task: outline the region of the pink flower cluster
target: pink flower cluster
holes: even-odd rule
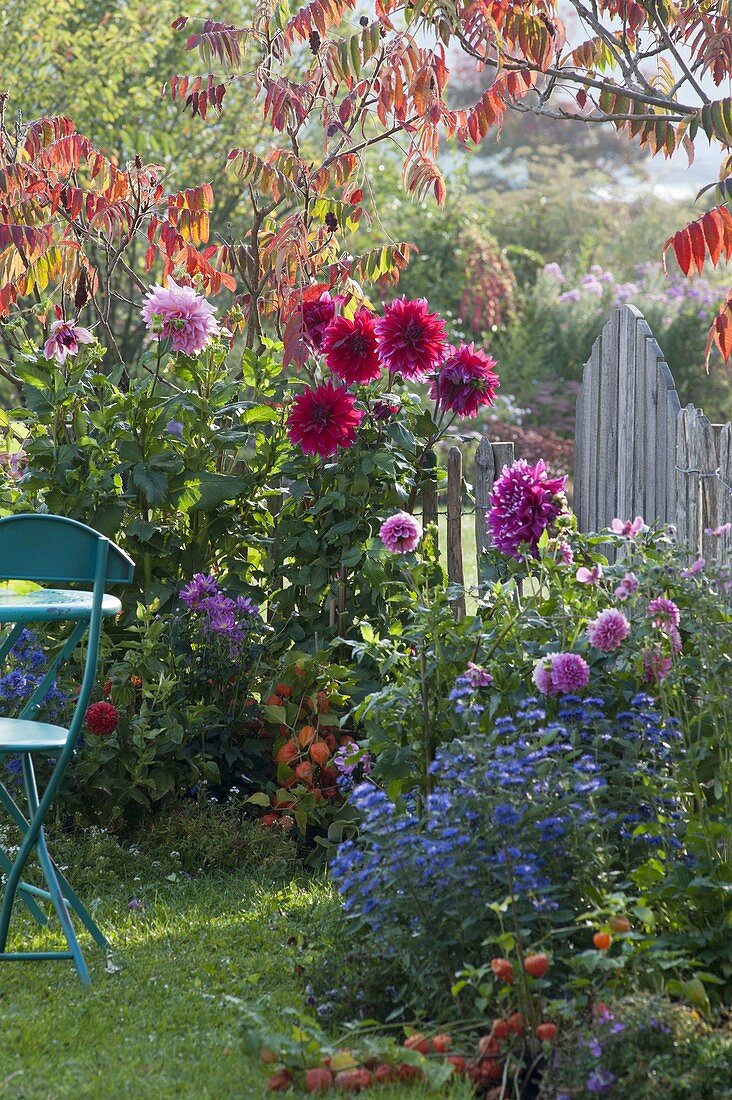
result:
[[[536,663],[533,674],[534,683],[541,693],[548,695],[563,694],[573,694],[587,687],[590,673],[588,664],[580,655],[572,652],[547,654]]]
[[[392,553],[405,554],[414,550],[418,544],[422,534],[421,526],[414,516],[409,513],[400,511],[388,518],[382,525],[380,529],[380,537],[385,547]]]
[[[472,662],[468,662],[466,670],[463,675],[471,687],[476,689],[489,686],[493,681],[493,676],[484,668]]]
[[[331,297],[327,292],[316,299],[303,302],[301,308],[303,333],[312,350],[323,355],[329,370],[345,387],[368,384],[378,379],[383,371],[413,381],[432,379],[431,394],[440,413],[451,413],[462,418],[475,416],[482,406],[493,404],[499,381],[493,369],[497,365],[494,359],[470,345],[448,346],[446,327],[439,315],[430,311],[426,299],[407,300],[404,296],[386,306],[382,317],[378,318],[362,305],[352,317],[337,313],[337,308],[344,300]],[[323,403],[320,397],[323,385],[302,394],[288,420],[288,432],[291,442],[301,444],[306,452],[328,457],[340,447],[348,447],[355,441],[350,432],[341,433],[336,422],[341,412],[331,405],[329,415],[322,415]],[[308,410],[317,406],[322,411],[319,419],[307,418]],[[307,451],[304,445],[305,432],[310,443]]]
[[[621,612],[614,608],[608,608],[599,613],[593,621],[588,624],[587,629],[588,640],[593,647],[603,652],[611,652],[618,648],[628,636],[630,628],[629,622]]]
[[[522,556],[520,548],[525,544],[535,556],[541,535],[559,516],[568,514],[567,502],[564,493],[566,477],[552,478],[548,477],[545,463],[541,459],[534,467],[523,459],[519,459],[511,466],[504,467],[501,475],[494,484],[490,496],[491,508],[487,515],[489,531],[494,545],[503,553],[518,558]]]

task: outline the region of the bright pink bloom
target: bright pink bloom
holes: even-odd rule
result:
[[[630,571],[623,578],[615,589],[614,594],[617,599],[624,600],[633,594],[638,590],[639,584],[637,577]]]
[[[411,552],[416,548],[422,535],[422,530],[421,526],[415,517],[409,513],[401,511],[392,516],[383,523],[380,529],[380,537],[385,547],[393,553],[404,554]]]
[[[664,656],[659,647],[654,647],[644,650],[642,655],[643,663],[644,680],[651,684],[660,682],[668,676],[673,664],[671,657]]]
[[[587,633],[591,646],[604,652],[610,652],[618,648],[627,637],[630,629],[628,621],[624,615],[616,609],[611,608],[601,611],[596,618],[587,625]]]
[[[611,528],[613,532],[627,538],[633,538],[639,533],[643,531],[646,526],[642,517],[636,516],[633,521],[628,520],[624,521],[618,518],[614,518],[611,522]]]
[[[542,532],[560,515],[567,513],[567,503],[563,492],[567,477],[548,478],[543,459],[534,466],[520,458],[511,467],[505,466],[500,477],[495,482],[490,494],[491,508],[487,515],[489,531],[494,545],[503,553],[520,558],[519,546],[523,543],[527,544],[535,555]]]
[[[669,639],[672,651],[675,654],[681,653],[682,648],[682,641],[680,633],[678,629],[672,625],[667,628],[667,635]]]
[[[365,307],[360,307],[352,320],[344,316],[337,317],[330,323],[325,331],[321,349],[331,371],[349,385],[367,383],[379,377],[381,368],[377,347],[374,316]]]
[[[593,585],[597,585],[602,577],[603,573],[602,565],[598,563],[590,569],[583,567],[578,568],[576,575],[577,581],[584,584]]]
[[[327,328],[335,318],[336,305],[344,300],[342,296],[333,297],[326,290],[318,299],[303,302],[301,311],[304,335],[315,351],[321,350]]]
[[[487,670],[477,665],[472,662],[468,662],[466,672],[463,674],[473,688],[488,687],[493,681],[493,677]]]
[[[589,679],[589,667],[586,661],[578,654],[570,652],[549,654],[539,660],[535,666],[533,674],[534,683],[543,694],[573,694],[587,686]]]
[[[463,418],[476,416],[480,407],[493,404],[499,383],[498,375],[491,369],[496,366],[496,360],[480,350],[476,351],[472,343],[449,348],[450,354],[439,369],[430,389],[430,396],[436,403],[438,408],[453,411]]]
[[[589,680],[589,667],[586,661],[578,654],[569,652],[557,654],[554,658],[552,666],[552,683],[555,690],[560,694],[572,694],[586,687]]]
[[[727,522],[721,525],[720,525],[713,529],[711,528],[705,528],[704,533],[708,536],[718,538],[730,532],[732,528],[732,523]]]
[[[177,284],[170,276],[166,287],[154,284],[146,296],[142,311],[142,315],[148,329],[155,339],[170,340],[173,351],[192,356],[196,355],[205,348],[213,337],[220,335],[220,329],[214,314],[217,309],[191,287]]]
[[[686,569],[682,570],[681,575],[688,578],[701,572],[705,568],[706,560],[700,557]]]
[[[79,344],[88,344],[94,342],[94,337],[88,329],[79,325],[72,321],[67,321],[59,318],[50,325],[50,334],[44,345],[44,355],[47,361],[55,358],[59,365],[63,366],[67,356],[78,354]]]
[[[299,443],[305,454],[317,454],[324,458],[334,454],[340,448],[348,448],[354,443],[357,429],[363,417],[363,413],[355,408],[355,398],[343,387],[335,387],[329,382],[299,394],[287,421],[288,433],[291,443]]]
[[[376,321],[376,333],[379,343],[379,355],[391,374],[399,374],[408,379],[421,379],[433,372],[443,360],[447,343],[445,322],[435,313],[430,313],[428,303],[425,298],[409,301],[403,296],[385,307],[384,316]]]
[[[663,597],[657,597],[649,602],[647,612],[648,616],[652,618],[654,627],[661,629],[667,628],[671,626],[677,628],[680,623],[680,610],[673,600]]]
[[[559,540],[556,549],[557,559],[566,565],[572,565],[574,560],[574,553],[570,543],[565,540]]]

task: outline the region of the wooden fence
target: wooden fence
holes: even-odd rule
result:
[[[583,382],[577,399],[573,506],[581,531],[597,531],[609,526],[613,518],[631,519],[640,514],[647,521],[673,525],[691,558],[703,557],[710,563],[732,562],[732,531],[717,537],[706,533],[732,521],[732,424],[713,424],[694,405],[680,406],[674,380],[648,324],[635,306],[625,305],[615,311],[597,339],[583,373]],[[463,455],[457,446],[448,452],[445,504],[447,530],[446,563],[451,583],[464,584],[462,528],[466,500],[473,495],[477,558],[488,543],[485,515],[491,486],[504,465],[514,461],[514,443],[492,442],[484,437],[478,447],[472,476],[463,477]],[[437,522],[440,513],[436,482],[424,492],[423,522]],[[465,615],[465,600],[456,600],[456,616]]]

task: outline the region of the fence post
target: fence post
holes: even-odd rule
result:
[[[423,515],[423,524],[425,528],[431,524],[435,524],[435,548],[438,549],[439,542],[437,533],[438,515],[437,482],[433,475],[437,460],[434,451],[430,449],[424,455],[423,466],[426,476],[422,497]]]
[[[448,580],[452,584],[464,586],[462,543],[462,492],[463,488],[462,453],[458,447],[451,447],[448,454],[447,471],[447,555]],[[454,615],[458,621],[465,617],[467,611],[464,593],[453,602]]]

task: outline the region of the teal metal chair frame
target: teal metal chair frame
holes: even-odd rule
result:
[[[0,580],[21,580],[39,583],[92,585],[92,590],[38,589],[27,595],[0,594],[0,621],[14,624],[0,649],[0,664],[7,656],[29,623],[70,621],[75,624],[17,719],[0,719],[0,758],[20,755],[27,813],[23,812],[5,786],[0,782],[0,803],[24,836],[14,861],[0,847],[0,867],[6,879],[0,915],[0,961],[71,959],[83,984],[91,981],[70,917],[72,909],[100,947],[110,947],[100,929],[49,855],[43,825],[78,741],[96,677],[102,618],[121,611],[120,601],[104,592],[107,584],[130,584],[135,570],[130,558],[101,534],[78,522],[58,516],[25,514],[0,519]],[[37,899],[53,903],[69,949],[65,951],[6,951],[12,909],[17,896],[41,925],[48,920]],[[39,722],[36,716],[61,667],[88,634],[80,691],[68,729]],[[55,764],[43,793],[39,795],[33,764],[34,753],[55,757]],[[29,859],[35,851],[48,889],[27,883],[22,876]]]

